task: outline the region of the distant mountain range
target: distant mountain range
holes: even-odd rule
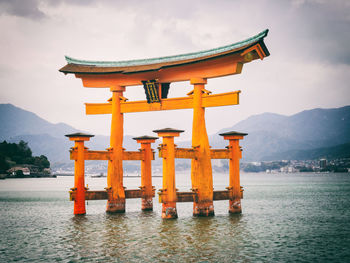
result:
[[[35,114],[17,107],[11,104],[0,104],[0,141],[6,140],[9,142],[18,142],[21,140],[27,142],[33,153],[33,154],[38,156],[43,155],[47,156],[51,163],[62,163],[69,162],[69,150],[73,145],[64,135],[81,131],[63,123],[53,124],[41,118]],[[96,135],[92,140],[86,143],[86,146],[95,150],[103,150],[109,147],[109,136]],[[134,150],[138,147],[136,142],[132,140],[132,136],[125,136],[124,142],[124,147]]]
[[[276,160],[284,159],[289,156],[285,153],[292,151],[296,152],[320,148],[325,148],[348,143],[350,142],[350,106],[330,109],[315,109],[303,111],[291,116],[286,116],[270,113],[266,113],[252,116],[238,123],[230,128],[224,129],[217,133],[233,130],[249,133],[241,143],[244,149],[244,158],[248,161],[258,161],[271,160],[272,156]],[[211,144],[217,146],[221,147],[225,145],[220,137],[215,135],[210,137]]]
[[[280,153],[271,154],[271,155],[264,158],[265,161],[282,160],[311,160],[324,158],[327,159],[333,159],[350,158],[350,143],[342,144],[330,147],[319,148],[307,150],[292,150]]]
[[[340,156],[349,156],[350,128],[350,106],[340,108],[307,110],[291,116],[286,116],[270,113],[266,113],[252,116],[228,128],[223,129],[216,134],[208,137],[212,148],[224,148],[228,143],[217,134],[231,130],[249,133],[242,142],[244,161],[256,161],[290,159],[310,159],[323,157]],[[10,142],[27,141],[34,155],[46,155],[52,163],[63,162],[69,162],[68,150],[73,144],[63,135],[71,133],[80,131],[64,123],[53,124],[28,111],[21,109],[10,104],[0,104],[0,141],[6,140]],[[85,145],[91,149],[102,150],[109,146],[109,137],[98,135]],[[131,136],[126,135],[124,139],[124,147],[128,150],[134,150],[139,147]],[[191,142],[179,142],[179,146],[190,146]]]

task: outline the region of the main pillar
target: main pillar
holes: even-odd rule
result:
[[[85,164],[84,151],[85,153],[84,141],[89,141],[90,137],[92,137],[95,135],[91,135],[82,133],[76,133],[72,134],[64,135],[70,139],[70,140],[75,142],[75,146],[72,150],[77,152],[75,161],[74,178],[74,188],[72,189],[73,193],[75,190],[74,209],[74,215],[81,215],[86,214],[85,201],[85,191],[86,191],[84,179],[85,171]]]
[[[242,213],[241,202],[241,198],[240,175],[240,170],[239,161],[242,157],[241,150],[239,144],[239,140],[244,139],[242,138],[248,134],[246,133],[241,133],[233,131],[220,134],[225,140],[229,140],[230,159],[229,162],[229,187],[226,188],[230,191],[229,198],[229,213]]]
[[[175,178],[175,152],[174,137],[178,137],[183,130],[178,130],[169,128],[165,128],[167,129],[154,130],[158,135],[158,136],[163,138],[163,142],[161,146],[163,149],[163,188],[159,190],[160,192],[160,198],[162,201],[162,218],[168,219],[173,218],[177,218],[176,201],[177,200]]]
[[[197,155],[195,159],[192,159],[191,166],[191,173],[192,189],[196,194],[198,198],[193,204],[193,216],[209,216],[214,215],[213,196],[213,184],[211,160],[209,143],[205,121],[205,109],[202,105],[202,98],[204,91],[204,86],[207,82],[206,79],[198,78],[192,78],[190,83],[194,85],[193,98],[193,117],[192,140],[192,147],[197,150]]]
[[[142,137],[138,137],[132,138],[138,142],[136,143],[141,143],[141,150],[143,153],[144,158],[141,161],[141,189],[142,193],[141,202],[141,209],[144,211],[149,211],[153,210],[153,194],[154,188],[152,185],[152,169],[151,164],[152,158],[153,153],[151,147],[151,143],[154,143],[158,137],[145,136],[140,136]]]
[[[112,117],[111,126],[110,147],[109,151],[112,151],[111,159],[108,163],[107,184],[108,199],[106,211],[113,213],[121,213],[125,212],[125,193],[123,185],[123,150],[122,146],[123,142],[123,113],[121,113],[121,106],[120,101],[124,91],[125,91],[125,87],[121,86],[114,86],[109,89],[112,91]]]

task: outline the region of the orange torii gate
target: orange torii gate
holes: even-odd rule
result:
[[[180,130],[169,129],[157,130],[158,136],[163,137],[163,144],[160,149],[160,155],[163,159],[163,187],[160,191],[160,200],[163,204],[162,218],[177,218],[176,201],[190,201],[194,203],[193,214],[199,216],[214,215],[213,200],[230,200],[230,213],[241,212],[239,176],[239,160],[241,153],[238,141],[247,134],[234,132],[223,134],[224,138],[230,141],[228,149],[216,150],[210,149],[205,122],[205,108],[239,104],[239,91],[217,94],[213,94],[204,88],[208,79],[241,73],[244,64],[270,55],[263,41],[269,30],[265,30],[257,35],[246,40],[222,47],[205,51],[174,56],[140,60],[122,61],[94,61],[78,60],[66,56],[68,64],[59,70],[66,74],[71,73],[81,79],[85,87],[104,88],[109,88],[112,93],[112,98],[106,103],[86,103],[86,114],[112,114],[110,146],[106,151],[90,151],[84,147],[84,142],[92,136],[80,133],[67,135],[71,140],[75,141],[75,146],[71,151],[71,159],[75,160],[75,185],[71,192],[71,199],[75,201],[75,214],[85,214],[85,199],[107,199],[107,212],[125,212],[125,198],[143,198],[143,209],[152,209],[152,198],[155,194],[151,183],[151,161],[154,157],[150,145],[157,137],[141,137],[135,138],[141,145],[141,150],[137,152],[128,152],[123,149],[123,113],[184,109],[193,109],[192,149],[175,148],[174,143],[174,137],[179,136]],[[84,185],[84,160],[108,160],[107,186],[106,191],[89,191]],[[225,158],[230,159],[230,185],[226,191],[213,191],[213,185],[211,161],[214,158]],[[191,170],[192,192],[177,193],[175,186],[175,169],[173,164],[174,158],[191,158]],[[143,185],[138,190],[125,190],[123,184],[123,160],[140,160],[142,164]],[[187,97],[173,98],[166,98],[171,82],[188,81],[193,85],[193,91],[189,93]],[[147,101],[127,101],[123,94],[127,86],[140,85],[144,85]]]

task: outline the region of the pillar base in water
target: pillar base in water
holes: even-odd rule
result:
[[[84,190],[81,190],[76,192],[76,196],[74,202],[74,215],[82,215],[86,214],[85,198],[85,194]]]
[[[214,210],[213,201],[206,201],[204,202],[196,203],[195,201],[193,204],[193,216],[203,217],[214,216]]]
[[[141,202],[141,207],[142,211],[152,211],[153,209],[153,198],[151,197],[145,197],[147,198],[142,198],[141,200],[142,204]]]
[[[163,203],[162,206],[162,218],[165,219],[171,219],[178,218],[176,207],[176,202],[170,202],[168,203]]]
[[[239,199],[235,200],[229,200],[229,213],[235,214],[242,213],[241,204],[241,200]]]
[[[124,213],[125,211],[125,199],[119,199],[117,200],[109,200],[107,201],[107,205],[106,212],[111,213]]]
[[[84,201],[83,205],[80,205],[76,203],[78,202],[74,201],[74,215],[84,215],[86,214],[85,203]]]

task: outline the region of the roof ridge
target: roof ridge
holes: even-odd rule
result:
[[[99,61],[81,60],[66,56],[65,57],[68,64],[74,64],[90,66],[109,67],[120,67],[135,66],[155,64],[167,62],[172,62],[184,60],[197,58],[205,56],[213,55],[233,49],[248,45],[259,41],[266,37],[268,33],[268,28],[258,34],[245,40],[231,44],[220,47],[202,51],[188,53],[176,55],[161,57],[152,58],[144,59],[126,60],[122,61]]]

